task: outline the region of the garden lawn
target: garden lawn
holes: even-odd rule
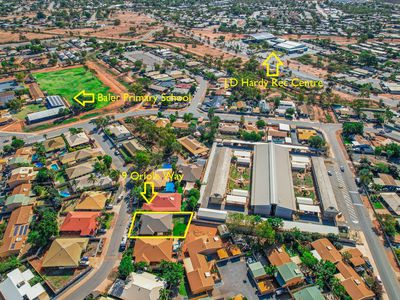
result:
[[[79,67],[75,68],[42,73],[37,73],[33,75],[39,84],[42,90],[47,91],[48,95],[59,95],[64,97],[68,100],[70,104],[73,104],[73,97],[83,90],[84,90],[88,93],[103,94],[107,94],[109,91],[109,87],[105,86],[97,77],[83,67]],[[109,104],[111,102],[96,102],[95,108],[101,108]]]
[[[14,115],[18,120],[25,120],[26,116],[31,113],[40,111],[45,110],[46,110],[46,107],[40,104],[31,104],[23,107],[19,112]]]

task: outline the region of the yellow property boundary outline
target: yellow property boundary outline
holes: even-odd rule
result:
[[[194,212],[181,211],[179,212],[170,212],[172,211],[164,212],[144,211],[135,211],[133,216],[131,225],[128,234],[128,238],[132,239],[145,238],[150,238],[161,239],[172,238],[185,239],[187,235],[188,231],[194,215]],[[141,214],[159,214],[166,215],[164,214],[181,215],[190,215],[188,223],[183,236],[153,236],[136,236],[138,235],[133,236],[131,235],[135,224],[135,220],[138,214],[139,215]]]

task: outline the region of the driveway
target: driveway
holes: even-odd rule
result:
[[[213,296],[217,298],[224,297],[225,299],[230,298],[238,294],[241,294],[245,297],[250,300],[256,300],[260,299],[257,295],[257,291],[256,287],[252,284],[253,282],[247,272],[247,267],[245,261],[241,261],[237,259],[234,260],[218,264],[218,268],[221,276],[222,282],[216,285],[213,292]]]

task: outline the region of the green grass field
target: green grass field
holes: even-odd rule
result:
[[[88,93],[99,93],[106,94],[109,92],[109,88],[102,83],[97,77],[83,67],[69,69],[51,72],[33,74],[33,75],[39,84],[42,90],[47,91],[48,95],[60,95],[66,98],[71,104],[74,102],[72,98],[82,90],[84,90]],[[96,102],[95,108],[101,108],[109,104],[111,102]]]

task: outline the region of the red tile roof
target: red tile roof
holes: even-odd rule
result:
[[[181,194],[177,193],[161,193],[163,194],[158,194],[155,198],[150,204],[146,203],[141,207],[145,210],[148,210],[160,212],[176,211],[180,211],[182,199]]]
[[[59,232],[64,232],[75,233],[81,236],[87,236],[94,235],[98,225],[97,218],[102,214],[98,212],[83,212],[78,211],[74,212],[69,212],[62,225]]]

